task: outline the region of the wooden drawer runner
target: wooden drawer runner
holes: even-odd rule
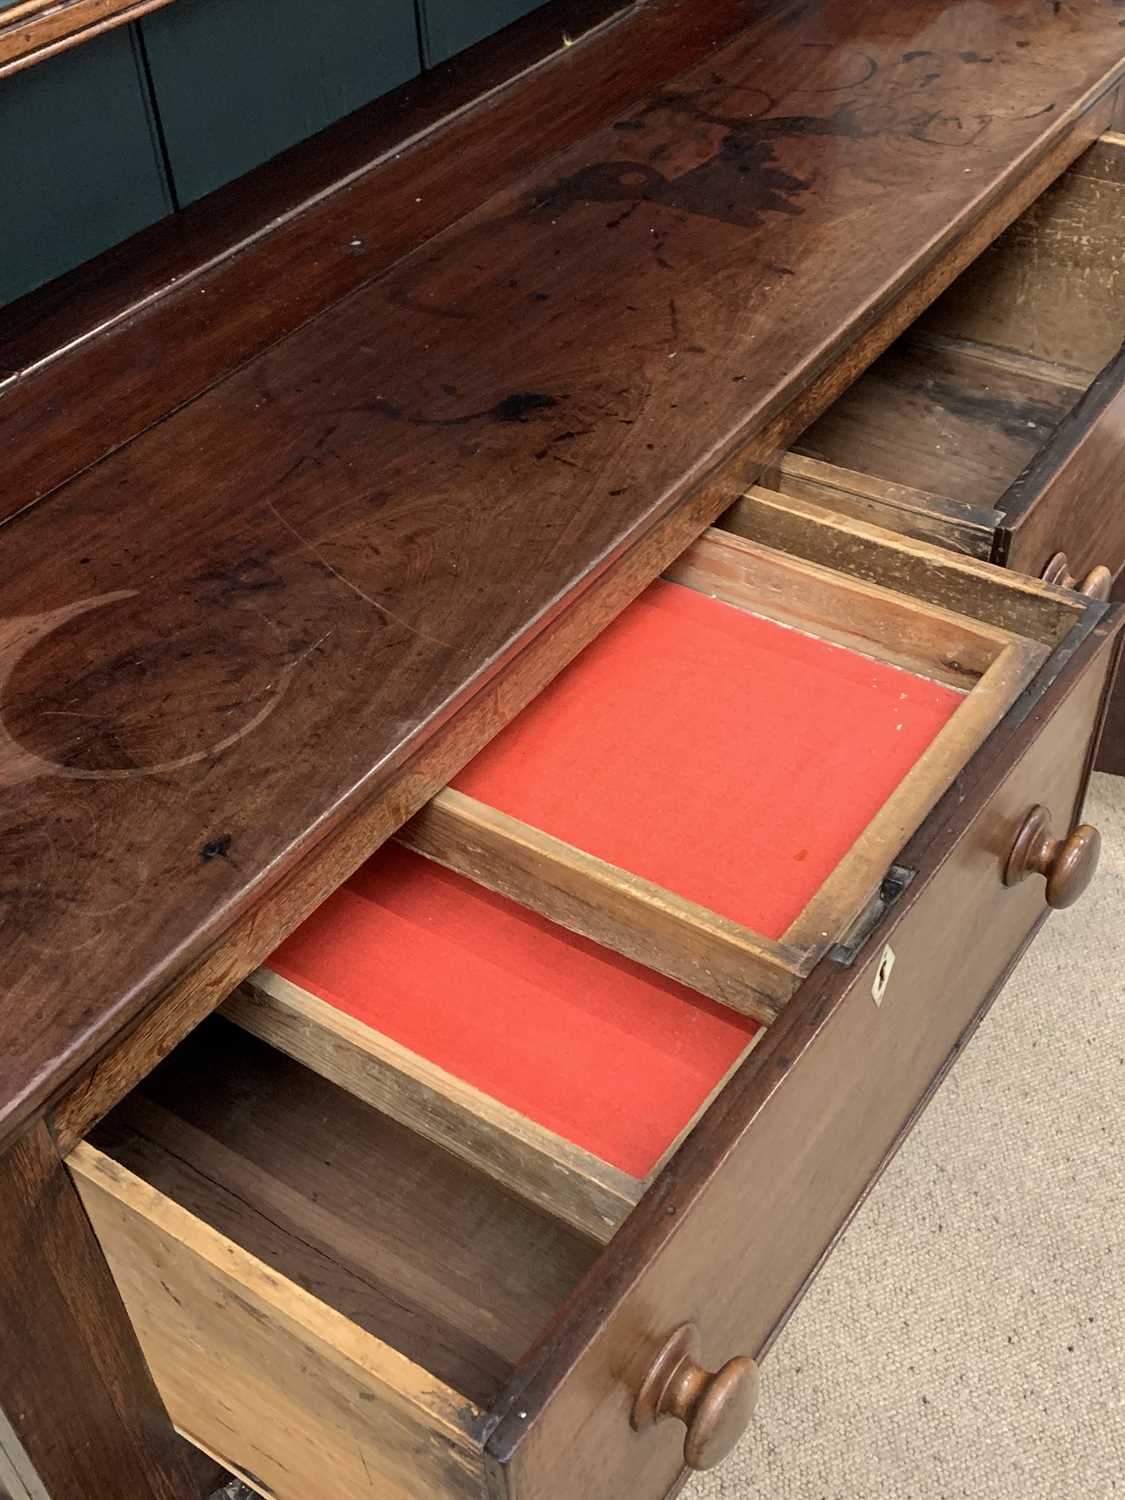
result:
[[[1081,585],[1096,567],[1104,571],[1088,584],[1107,597],[1109,578],[1125,565],[1125,358],[1119,353],[1125,337],[1125,136],[1109,134],[1093,145],[812,428],[780,462],[775,481],[781,489],[1039,576],[1059,553],[1067,559],[1058,571]]]
[[[507,858],[509,828],[496,819],[479,869],[459,803],[438,823],[444,867],[398,845],[383,852],[292,941],[290,974],[317,955],[334,968],[318,994],[286,977],[286,951],[198,1030],[74,1151],[69,1161],[173,1418],[186,1434],[275,1500],[349,1500],[353,1495],[659,1498],[676,1485],[684,1459],[682,1426],[633,1432],[629,1408],[656,1346],[681,1322],[699,1326],[706,1360],[759,1352],[975,1014],[1045,911],[1042,879],[1004,888],[1005,860],[1028,808],[1045,803],[1063,833],[1076,816],[1112,649],[1104,606],[759,489],[746,498],[746,537],[706,535],[655,589],[657,628],[703,619],[728,695],[749,691],[724,651],[732,638],[751,663],[766,722],[794,672],[832,665],[862,709],[853,751],[890,686],[904,724],[877,808],[864,808],[850,845],[776,920],[781,937],[765,936],[580,850],[564,910],[553,911],[555,836],[513,842],[531,855]],[[650,959],[674,955],[677,924],[698,975],[738,944],[751,993],[771,996],[765,1018],[748,1015],[621,952],[646,941]],[[826,681],[798,716],[814,768],[847,716]],[[714,686],[673,672],[669,639],[658,659],[684,707],[701,713]],[[604,667],[595,651],[559,679],[559,692],[580,698]],[[737,745],[728,797],[754,795],[748,746]],[[878,1006],[872,980],[888,938],[899,960]],[[556,737],[550,700],[542,743],[528,719],[527,752],[547,756]],[[467,774],[507,784],[505,749]],[[608,652],[651,642],[637,616]],[[822,824],[850,777],[825,782]],[[487,1035],[464,1042],[474,1023],[473,1004],[483,1009]],[[763,643],[783,656],[772,688]],[[723,830],[696,811],[703,842]]]

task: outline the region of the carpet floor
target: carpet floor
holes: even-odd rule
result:
[[[763,1367],[763,1398],[750,1432],[727,1465],[690,1483],[684,1500],[1104,1500],[1125,1495],[1125,780],[1097,776],[1086,809],[1105,839],[1100,875],[1081,903],[1051,919],[792,1319]]]

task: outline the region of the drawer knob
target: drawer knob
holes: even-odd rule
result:
[[[1018,884],[1030,874],[1037,873],[1047,878],[1046,897],[1048,905],[1055,909],[1065,908],[1075,903],[1088,887],[1096,871],[1100,856],[1101,841],[1099,832],[1090,825],[1082,824],[1064,839],[1054,838],[1051,828],[1051,815],[1045,807],[1037,805],[1029,812],[1020,829],[1005,868],[1004,883],[1010,886]]]
[[[644,1379],[633,1407],[632,1424],[639,1432],[665,1418],[676,1418],[685,1424],[684,1463],[693,1470],[707,1470],[724,1461],[748,1427],[759,1397],[759,1376],[757,1364],[748,1357],[735,1357],[713,1375],[699,1364],[699,1335],[694,1325],[683,1325],[670,1336]]]
[[[1101,565],[1094,567],[1081,582],[1069,572],[1069,561],[1066,553],[1060,552],[1054,555],[1044,569],[1041,576],[1043,580],[1079,592],[1090,599],[1106,601],[1110,598],[1113,582],[1113,576],[1109,568]]]

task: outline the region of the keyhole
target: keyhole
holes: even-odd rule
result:
[[[875,974],[872,986],[872,994],[876,1005],[881,1005],[887,989],[895,961],[895,956],[892,948],[888,944],[884,950]]]

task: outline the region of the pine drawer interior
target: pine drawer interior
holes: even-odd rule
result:
[[[1125,341],[1125,135],[1107,135],[1097,142],[809,430],[782,460],[773,481],[781,491],[818,500],[853,515],[955,546],[968,555],[991,557],[996,527],[1020,502],[1008,491],[1044,451]]]
[[[347,1500],[356,1495],[461,1497],[482,1492],[480,1422],[525,1351],[598,1253],[593,1242],[508,1192],[490,1178],[218,1016],[204,1023],[73,1151],[68,1161],[164,1400],[179,1430],[263,1494],[287,1500]]]
[[[1033,676],[1049,649],[1041,638],[873,584],[750,539],[713,529],[700,539],[441,794],[292,935],[225,1007],[231,1019],[600,1241],[607,1239],[817,960],[878,909],[896,853]],[[746,501],[765,517],[801,504],[757,490]]]

